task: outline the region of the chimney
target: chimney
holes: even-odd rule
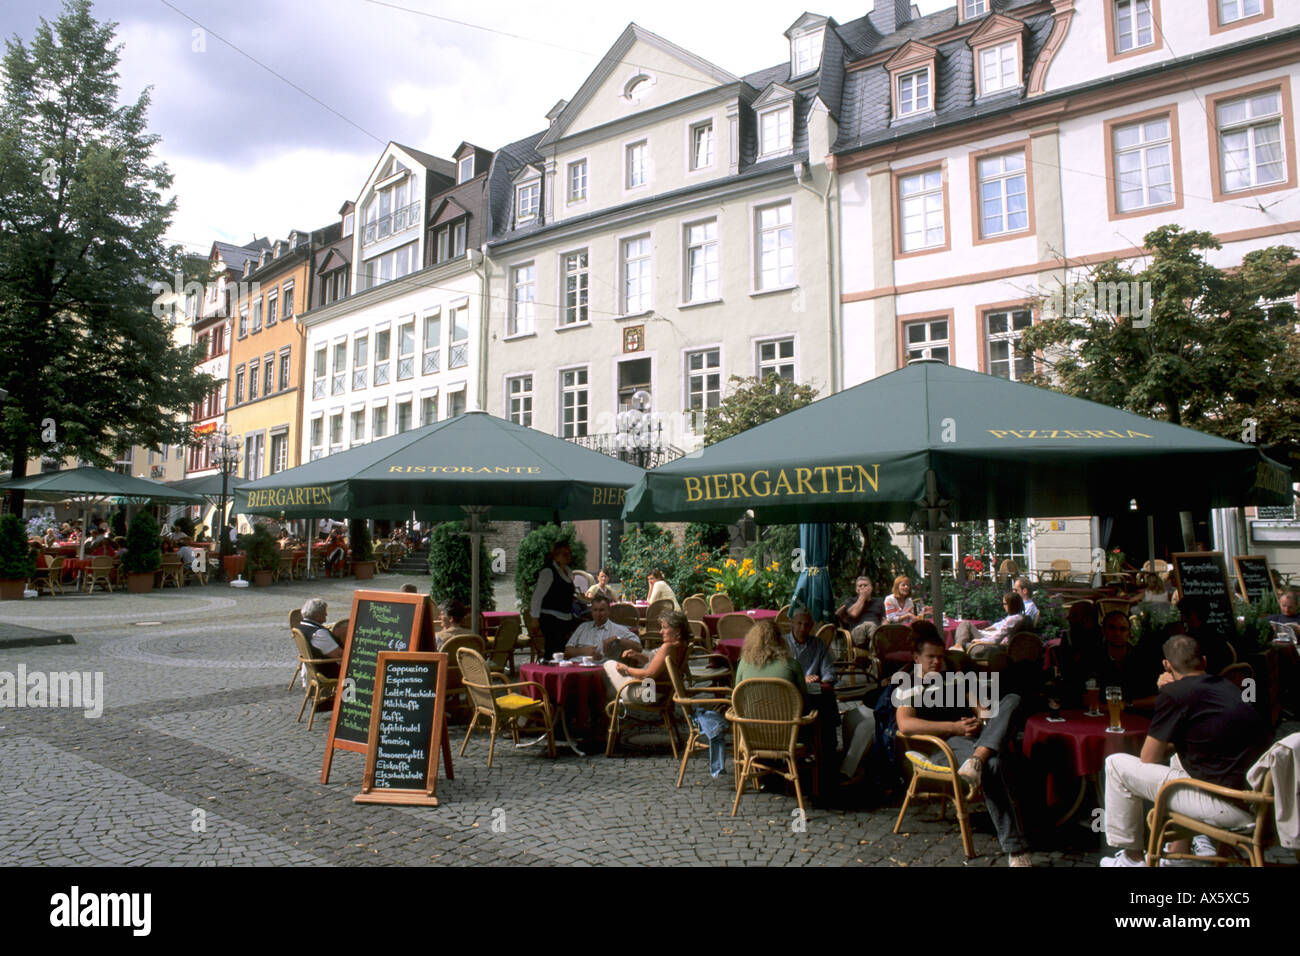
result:
[[[870,22],[881,35],[888,35],[894,33],[913,19],[913,7],[910,0],[875,0],[874,7],[868,15]]]

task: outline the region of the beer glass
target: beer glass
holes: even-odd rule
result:
[[[1099,709],[1099,697],[1098,684],[1096,680],[1089,678],[1085,685],[1084,696],[1085,716],[1094,717],[1100,717],[1102,715]]]
[[[1123,697],[1122,688],[1118,686],[1108,686],[1105,690],[1105,698],[1107,703],[1109,718],[1109,725],[1105,731],[1112,733],[1124,733],[1121,717],[1123,710]]]

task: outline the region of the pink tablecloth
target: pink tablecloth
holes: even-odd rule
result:
[[[519,619],[519,612],[495,611],[483,611],[479,613],[483,620],[485,634],[490,635],[495,634],[501,623],[506,620],[512,618]]]
[[[520,666],[520,680],[533,681],[543,686],[555,709],[565,708],[574,729],[594,727],[604,712],[605,698],[602,667],[575,665],[565,666],[531,663]],[[524,691],[534,699],[541,699],[536,687],[527,687]]]
[[[949,648],[953,646],[956,632],[962,620],[960,619],[950,619],[943,629],[945,644]],[[969,623],[978,628],[982,628],[987,627],[990,622],[977,620],[970,620]]]
[[[755,620],[774,619],[778,616],[779,611],[767,609],[755,609],[742,612]],[[703,621],[710,633],[716,637],[718,630],[718,623],[725,614],[704,614]]]
[[[719,653],[725,655],[733,666],[738,664],[744,644],[744,638],[730,638],[715,642],[715,650]]]
[[[1042,713],[1030,717],[1025,726],[1023,748],[1025,755],[1032,758],[1035,749],[1053,741],[1066,748],[1072,760],[1075,775],[1085,776],[1097,773],[1101,770],[1106,757],[1115,752],[1139,753],[1151,721],[1147,718],[1127,712],[1122,714],[1123,734],[1105,732],[1109,722],[1107,717],[1086,717],[1082,710],[1064,710],[1059,714],[1066,719],[1060,723],[1047,722],[1047,715]]]

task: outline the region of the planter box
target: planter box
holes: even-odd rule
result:
[[[352,566],[355,577],[360,580],[367,580],[373,578],[376,568],[376,561],[355,561]]]
[[[255,586],[262,587],[267,587],[271,585],[273,581],[273,572],[269,570],[259,570],[253,572],[252,579]]]
[[[127,575],[127,589],[129,593],[147,593],[153,590],[154,586],[155,572],[146,572],[144,573],[131,573]]]
[[[0,580],[0,600],[23,600],[26,587],[26,581],[21,579]]]

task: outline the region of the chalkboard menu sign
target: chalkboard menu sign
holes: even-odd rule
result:
[[[444,726],[447,656],[441,653],[385,652],[378,653],[375,687],[362,792],[353,798],[356,803],[410,803],[436,806],[437,750],[446,734]]]
[[[1221,552],[1193,552],[1189,553],[1175,553],[1172,557],[1179,588],[1185,597],[1197,596],[1205,599],[1208,605],[1207,628],[1230,641],[1236,637],[1236,619],[1233,607],[1224,557]]]
[[[340,673],[341,677],[330,728],[321,776],[321,783],[328,783],[333,754],[336,748],[365,754],[369,738],[378,654],[385,651],[419,651],[422,640],[431,641],[434,632],[430,600],[427,596],[401,592],[357,590],[354,595]]]
[[[1233,559],[1240,591],[1249,603],[1255,604],[1273,592],[1273,586],[1266,556],[1238,556]]]

